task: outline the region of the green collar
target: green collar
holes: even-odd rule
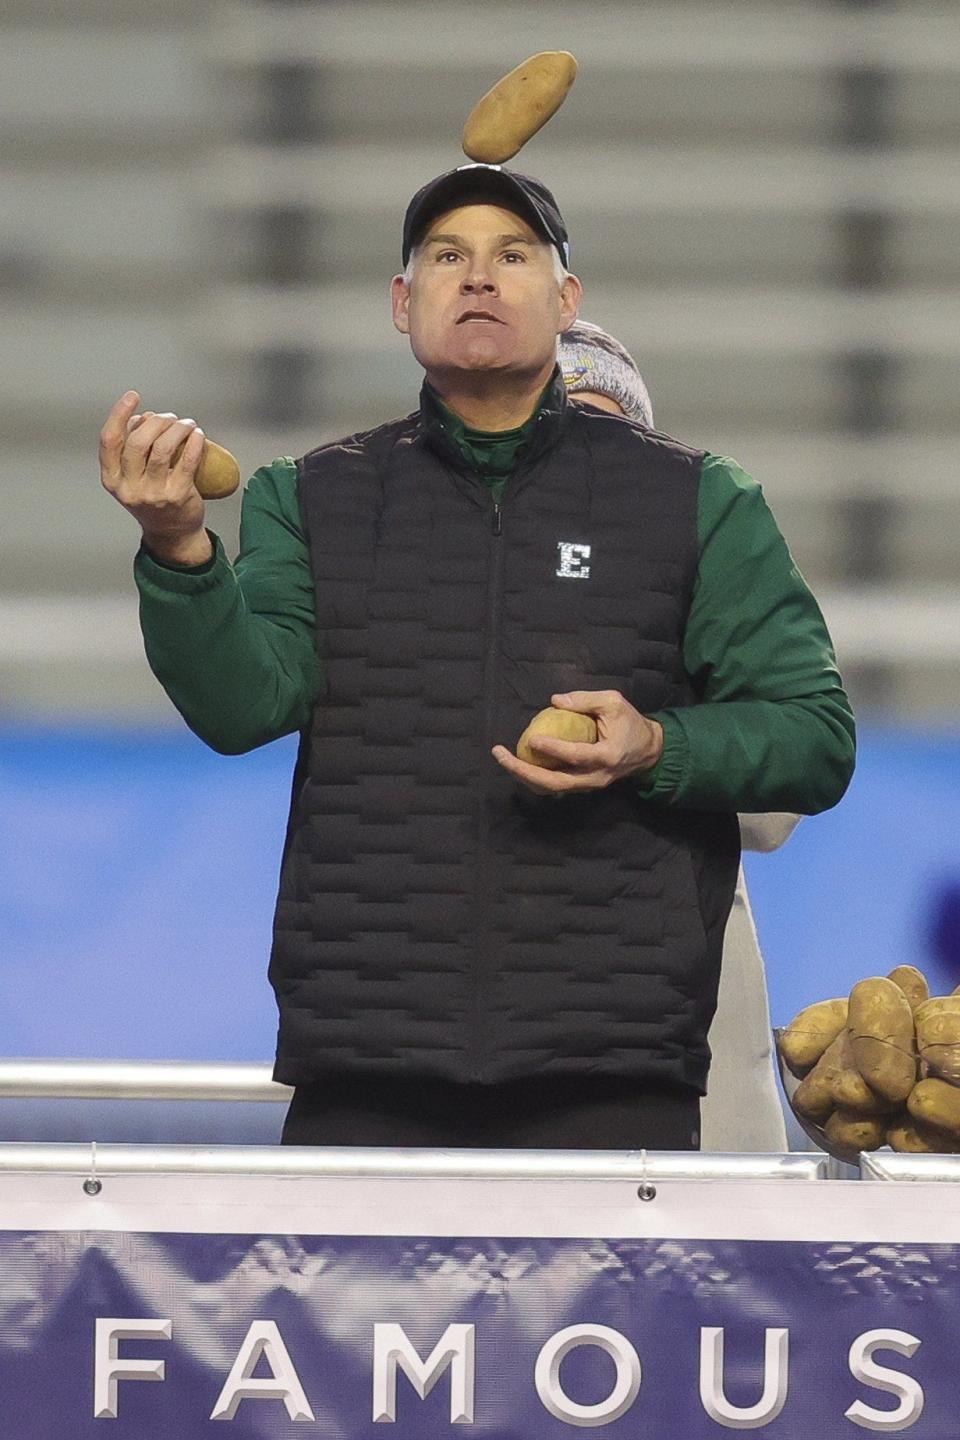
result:
[[[523,425],[506,431],[487,432],[471,428],[445,404],[435,390],[426,381],[424,388],[428,392],[441,428],[460,453],[471,470],[486,480],[504,479],[512,474],[529,445],[540,415],[554,388],[555,378],[552,374],[540,395],[531,415]]]

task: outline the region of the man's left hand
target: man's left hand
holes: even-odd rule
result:
[[[633,773],[650,769],[658,762],[663,748],[663,733],[660,724],[642,715],[618,691],[579,691],[551,696],[551,706],[592,715],[597,722],[598,738],[594,744],[563,741],[548,736],[534,735],[529,738],[532,747],[562,762],[565,768],[554,770],[525,763],[503,745],[493,746],[492,754],[501,766],[536,793],[560,795],[603,788]]]

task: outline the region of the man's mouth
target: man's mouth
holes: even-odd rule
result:
[[[456,324],[462,324],[469,321],[491,322],[500,324],[504,323],[496,316],[489,312],[477,310],[466,312],[457,319]]]

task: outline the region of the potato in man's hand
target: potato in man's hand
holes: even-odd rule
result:
[[[550,706],[536,714],[518,740],[516,750],[517,757],[528,763],[549,769],[564,769],[564,761],[544,752],[531,743],[531,739],[537,736],[547,736],[563,741],[581,743],[596,743],[598,736],[597,724],[593,716],[569,710],[564,710]]]
[[[204,436],[200,461],[192,482],[203,499],[225,498],[234,493],[240,484],[240,470],[238,461],[228,450]],[[128,436],[145,420],[151,417],[155,412],[148,411],[131,417],[127,424]],[[188,440],[184,439],[171,456],[171,465],[179,464]]]

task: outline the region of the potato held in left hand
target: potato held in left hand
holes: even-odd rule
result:
[[[593,716],[555,707],[548,707],[535,715],[518,740],[516,750],[517,757],[527,763],[548,769],[564,769],[564,761],[535,748],[530,743],[530,738],[539,734],[563,741],[579,743],[596,743],[598,736],[597,724]]]

